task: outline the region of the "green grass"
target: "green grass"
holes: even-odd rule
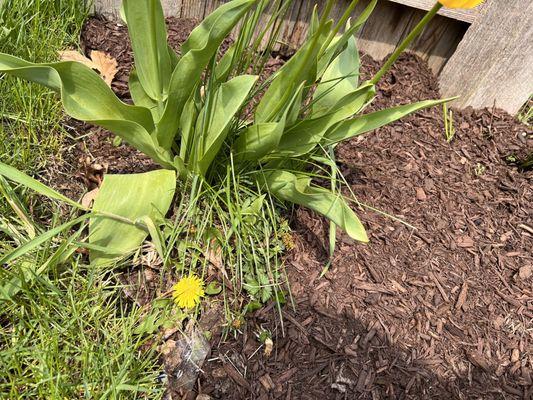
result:
[[[19,291],[7,301],[0,300],[0,399],[13,399],[146,398],[161,398],[163,387],[156,379],[161,369],[150,346],[141,351],[146,338],[134,332],[144,311],[125,299],[112,272],[93,269],[83,263],[81,255],[73,254],[72,247],[65,246],[69,239],[65,236],[50,241],[7,266],[0,266],[0,287],[11,281],[18,283]],[[44,168],[50,157],[57,156],[67,133],[62,125],[64,113],[56,95],[45,88],[0,75],[0,160],[33,175]],[[88,9],[82,0],[5,0],[0,7],[0,51],[38,62],[56,61],[58,51],[78,44],[80,30]],[[4,195],[0,194],[0,257],[46,229],[28,217],[29,212],[23,211],[27,192],[3,183]],[[59,225],[62,221],[55,220],[47,222],[47,228]],[[7,199],[20,209],[18,213],[9,208]]]
[[[13,399],[137,398],[159,398],[162,388],[157,383],[158,367],[155,363],[155,357],[150,357],[139,351],[144,339],[132,333],[140,317],[140,310],[119,298],[114,278],[73,261],[66,272],[55,278],[37,277],[31,286],[24,287],[13,303],[7,304],[1,314],[2,318],[11,321],[9,325],[0,329],[0,398]]]
[[[0,399],[13,399],[142,398],[157,399],[162,395],[163,387],[156,379],[161,369],[152,346],[146,345],[147,336],[135,332],[146,311],[126,299],[112,268],[104,270],[87,265],[80,254],[75,253],[76,242],[83,234],[83,224],[78,230],[58,236],[0,268],[0,355]],[[25,216],[27,212],[8,183],[1,180],[1,192],[17,210],[17,217],[0,216],[0,254],[6,254],[22,243],[26,243],[47,229],[29,221]],[[51,226],[59,225],[60,221],[53,220]],[[7,293],[6,288],[14,289]]]
[[[61,124],[64,114],[55,94],[51,93],[48,89],[6,76],[0,78],[0,157],[2,161],[32,174],[43,167],[49,157],[59,151],[65,132]],[[57,0],[53,1],[31,0],[4,0],[0,8],[0,52],[8,53],[35,62],[47,62],[57,60],[57,52],[70,46],[75,46],[79,41],[79,34],[82,24],[88,13],[87,7],[83,0]]]

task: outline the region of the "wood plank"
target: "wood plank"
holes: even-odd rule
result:
[[[439,14],[453,19],[469,23],[473,23],[479,14],[481,6],[474,9],[466,10],[468,9],[454,9],[442,8],[439,12]],[[433,0],[388,0],[390,1],[408,6],[422,10],[427,11],[431,9],[436,2]]]
[[[436,75],[439,75],[446,63],[455,52],[459,43],[467,30],[468,26],[463,22],[451,20],[443,16],[437,16],[424,30],[421,34],[409,48],[409,50],[414,52],[423,59],[428,62],[429,66]],[[418,10],[418,14],[417,23],[423,16],[423,12]]]
[[[413,19],[417,10],[407,9],[399,4],[384,2],[378,2],[375,10],[364,26],[359,35],[359,45],[360,49],[376,59],[381,60],[394,51],[398,44],[409,32],[409,28],[414,26]]]
[[[533,92],[533,12],[533,2],[529,0],[515,0],[511,2],[504,0],[492,0],[487,3],[479,17],[470,28],[454,54],[442,71],[440,82],[441,90],[445,96],[461,95],[460,99],[455,102],[455,106],[491,107],[495,105],[513,114],[517,113]]]

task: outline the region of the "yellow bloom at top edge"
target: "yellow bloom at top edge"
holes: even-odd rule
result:
[[[188,308],[186,309],[194,308],[200,301],[201,297],[203,297],[205,293],[203,287],[204,285],[202,280],[196,276],[192,275],[192,276],[182,278],[178,283],[174,285],[172,291],[173,291],[172,295],[176,304],[181,308]]]
[[[439,1],[444,7],[451,8],[471,9],[481,4],[485,0],[439,0]]]

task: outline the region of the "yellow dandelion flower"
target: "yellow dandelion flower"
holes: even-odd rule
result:
[[[202,280],[196,276],[193,275],[188,277],[183,277],[178,283],[173,286],[173,293],[172,295],[176,304],[181,308],[188,308],[186,309],[194,308],[200,301],[201,297],[203,297],[205,293],[203,288],[204,284]]]

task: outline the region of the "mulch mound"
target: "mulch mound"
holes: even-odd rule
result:
[[[295,307],[285,306],[281,317],[273,304],[251,315],[238,338],[219,343],[212,351],[199,378],[197,392],[216,399],[530,399],[533,395],[533,277],[533,172],[521,172],[508,161],[533,152],[532,131],[501,110],[454,110],[455,137],[450,144],[445,141],[442,110],[435,107],[339,146],[337,156],[346,179],[361,205],[358,212],[371,237],[369,245],[356,244],[339,232],[337,249],[328,273],[319,277],[327,261],[327,223],[312,213],[299,208],[293,217],[295,249],[287,256],[286,266]],[[372,110],[440,96],[437,81],[421,58],[406,54],[380,84],[378,96]],[[105,50],[119,61],[121,69],[112,87],[127,100],[127,77],[133,60],[124,27],[99,19],[89,19],[82,36],[86,49]],[[106,154],[97,151],[105,137],[95,136],[83,145],[95,160],[116,161],[116,148],[106,148]],[[175,45],[182,42],[194,24],[188,20],[170,19],[170,41]],[[265,330],[271,331],[274,346],[269,357],[256,334]],[[363,56],[363,73],[367,78],[380,64]],[[116,172],[130,164],[136,153],[123,154],[123,164],[113,164]]]

